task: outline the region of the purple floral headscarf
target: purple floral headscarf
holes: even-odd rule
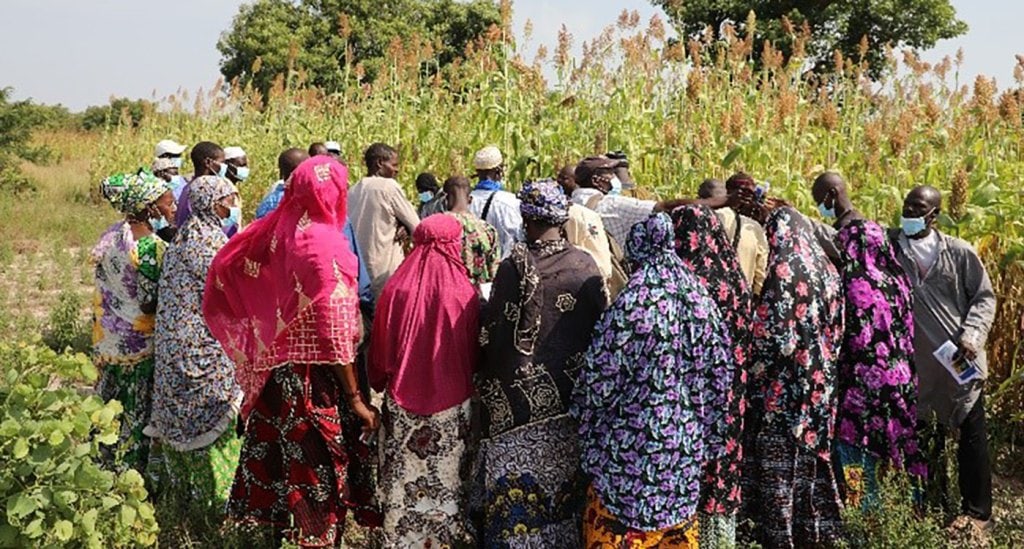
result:
[[[717,425],[721,423],[731,382],[728,365],[731,341],[720,328],[721,320],[716,304],[674,251],[673,224],[666,214],[657,214],[632,228],[628,246],[639,267],[598,324],[574,393],[572,414],[578,420],[583,468],[593,479],[593,486],[601,501],[617,519],[632,528],[650,531],[683,524],[697,513],[704,462],[724,455],[724,444]]]
[[[520,205],[521,214],[524,219],[536,220],[554,226],[564,225],[568,220],[569,201],[561,188],[556,181],[550,179],[525,183],[523,187],[518,194]]]

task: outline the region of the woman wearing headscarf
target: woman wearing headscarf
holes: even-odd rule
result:
[[[750,317],[752,305],[749,287],[735,250],[729,240],[718,216],[709,208],[702,206],[683,206],[673,211],[672,216],[675,227],[675,250],[683,263],[706,290],[717,306],[723,324],[728,330],[732,342],[726,374],[733,381],[726,394],[726,411],[719,426],[727,450],[722,458],[709,460],[706,467],[701,501],[700,540],[710,547],[727,547],[735,545],[736,517],[741,502],[742,436],[746,407],[747,361],[750,351]]]
[[[152,419],[146,433],[160,441],[167,464],[171,491],[190,505],[220,510],[226,501],[237,463],[241,442],[234,430],[242,395],[235,378],[234,365],[211,334],[202,316],[201,307],[208,271],[215,255],[227,241],[223,226],[237,200],[237,189],[228,180],[214,176],[201,176],[190,183],[192,214],[178,232],[166,256],[164,275],[159,286],[160,304],[157,314],[156,363]]]
[[[629,282],[598,324],[573,396],[573,416],[578,419],[583,471],[591,478],[584,518],[584,547],[698,547],[697,516],[705,460],[720,459],[725,449],[721,435],[726,396],[730,388],[730,338],[721,326],[718,308],[701,283],[675,254],[673,225],[667,214],[659,213],[634,226],[626,245],[637,267]]]
[[[838,365],[838,441],[836,451],[842,473],[841,485],[847,504],[854,506],[878,504],[878,475],[886,469],[902,469],[922,478],[927,474],[926,461],[919,447],[916,428],[917,380],[913,365],[913,307],[910,281],[899,262],[885,230],[875,222],[856,218],[841,228],[836,236],[842,262],[842,278],[846,298],[845,321],[845,338]]]
[[[203,311],[210,330],[236,364],[236,376],[245,394],[241,412],[245,422],[245,437],[228,507],[229,518],[241,522],[273,525],[301,546],[336,546],[343,534],[347,513],[352,509],[359,524],[377,526],[381,518],[371,505],[373,490],[368,470],[369,448],[360,438],[375,432],[379,415],[359,389],[354,362],[362,328],[357,291],[357,261],[343,234],[347,208],[348,168],[329,157],[317,156],[303,162],[294,172],[278,208],[231,239],[214,260],[207,283]]]
[[[143,172],[138,174],[119,174],[108,177],[101,184],[101,193],[124,217],[106,230],[91,253],[95,266],[95,289],[93,305],[92,358],[100,373],[97,391],[104,401],[117,399],[124,408],[118,442],[110,454],[121,454],[125,466],[145,470],[149,456],[150,441],[143,431],[150,418],[154,367],[153,350],[154,315],[156,311],[158,281],[160,277],[166,245],[154,232],[173,218],[173,196],[164,181]]]
[[[836,409],[835,368],[843,335],[843,305],[840,277],[815,238],[810,222],[794,209],[785,207],[774,210],[765,224],[770,247],[767,274],[754,316],[748,411],[745,428],[743,516],[754,522],[754,540],[765,547],[826,546],[840,539],[841,530],[839,494],[830,460]]]
[[[462,473],[468,470],[467,440],[470,433],[470,398],[473,392],[472,378],[478,352],[480,300],[463,264],[461,254],[462,226],[457,218],[447,215],[426,217],[413,233],[414,249],[385,285],[376,313],[368,359],[369,376],[374,390],[385,393],[381,436],[379,481],[386,547],[422,548],[470,545],[474,542],[465,524],[467,513]]]
[[[577,547],[580,543],[580,521],[585,489],[578,475],[578,448],[575,422],[568,415],[570,397],[596,322],[606,305],[601,274],[591,256],[567,243],[559,230],[568,218],[568,199],[553,180],[526,183],[518,196],[528,242],[516,244],[499,268],[481,337],[485,352],[477,387],[482,401],[482,439],[480,457],[485,517],[483,533],[485,547]]]

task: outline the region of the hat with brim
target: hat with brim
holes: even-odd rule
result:
[[[335,141],[327,141],[325,144],[325,148],[330,152],[341,154],[341,148],[339,143]]]
[[[620,161],[603,156],[596,156],[583,159],[576,167],[575,178],[577,184],[582,185],[589,186],[593,176],[603,171],[611,171],[620,165]]]
[[[180,156],[185,151],[186,147],[172,140],[161,140],[156,146],[154,157],[160,157],[165,155]]]

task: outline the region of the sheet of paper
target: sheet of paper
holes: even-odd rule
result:
[[[482,298],[487,302],[490,298],[492,287],[492,283],[483,283],[479,285]]]
[[[946,340],[933,354],[938,361],[944,366],[958,383],[962,385],[980,377],[980,371],[974,361],[968,360],[962,356],[957,345],[951,341]]]

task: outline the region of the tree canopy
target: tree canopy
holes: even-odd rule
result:
[[[849,58],[860,60],[862,54],[870,66],[869,74],[876,78],[884,68],[884,49],[886,44],[917,49],[930,48],[940,40],[952,38],[967,32],[967,24],[956,18],[956,12],[949,0],[875,0],[869,1],[775,0],[653,0],[654,4],[662,7],[681,36],[694,37],[703,33],[708,26],[716,33],[721,31],[723,23],[731,22],[741,27],[751,10],[756,14],[758,21],[755,35],[756,47],[761,47],[765,41],[771,42],[787,56],[792,54],[793,34],[787,26],[802,27],[806,22],[811,32],[806,54],[816,70],[832,69],[832,53],[837,50]],[[867,51],[862,51],[862,41],[866,37]]]
[[[499,8],[493,0],[393,0],[382,2],[367,0],[258,0],[241,6],[230,28],[223,33],[217,46],[221,54],[221,73],[230,81],[237,78],[242,85],[251,85],[265,94],[278,76],[291,69],[306,71],[308,83],[329,91],[337,90],[344,84],[346,63],[360,64],[366,79],[374,79],[385,63],[389,46],[394,39],[420,38],[434,44],[434,58],[438,66],[449,63],[461,55],[466,45],[500,21]]]

